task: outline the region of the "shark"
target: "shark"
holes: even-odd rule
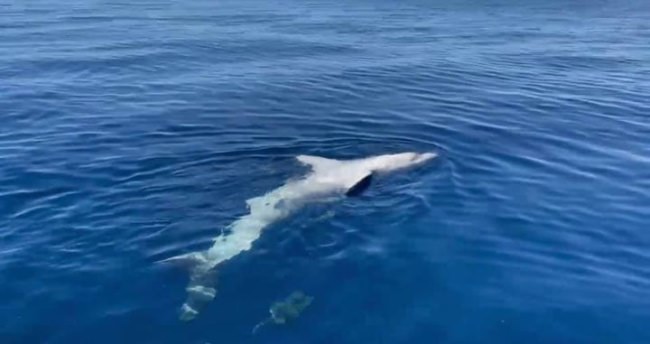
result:
[[[261,235],[265,228],[292,215],[310,203],[320,202],[358,196],[370,186],[374,177],[419,166],[433,159],[438,155],[434,152],[405,152],[401,153],[380,155],[348,160],[340,160],[308,155],[297,155],[296,160],[309,168],[309,172],[301,177],[290,179],[282,185],[262,195],[247,200],[248,213],[235,220],[213,240],[213,244],[207,250],[187,253],[160,261],[185,266],[189,270],[190,276],[186,289],[187,297],[180,310],[180,320],[188,321],[197,317],[202,308],[216,296],[216,270],[219,265],[238,255],[251,249],[252,245]]]

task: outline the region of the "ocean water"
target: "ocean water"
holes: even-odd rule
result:
[[[348,0],[195,0],[93,1],[0,0],[0,343],[328,343],[650,343],[650,4],[646,1]],[[437,161],[415,170],[377,180],[364,195],[329,204],[317,204],[267,229],[251,250],[223,263],[218,270],[218,295],[193,322],[178,321],[178,310],[185,297],[187,272],[155,263],[164,258],[210,247],[212,238],[246,211],[246,202],[306,173],[294,156],[308,154],[344,159],[403,151],[437,151]],[[250,330],[267,315],[270,304],[300,289],[315,299],[298,320],[282,326],[266,326],[253,335]]]

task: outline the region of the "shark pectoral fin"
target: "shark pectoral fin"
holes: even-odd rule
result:
[[[165,259],[157,262],[159,263],[172,265],[185,268],[189,270],[193,269],[198,265],[205,262],[205,258],[203,254],[199,252],[193,252],[184,254]]]
[[[359,195],[365,191],[370,185],[372,181],[372,173],[369,173],[360,179],[352,186],[346,191],[345,195],[349,197],[354,197]]]
[[[311,167],[315,171],[330,168],[339,163],[339,161],[332,159],[325,158],[316,156],[304,155],[299,155],[295,158],[303,164]]]

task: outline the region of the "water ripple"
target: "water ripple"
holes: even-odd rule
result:
[[[287,333],[299,333],[300,342],[477,342],[470,332],[510,343],[536,338],[541,342],[646,342],[650,278],[647,225],[650,183],[649,60],[647,3],[512,4],[459,2],[434,4],[410,0],[401,4],[361,1],[334,5],[326,0],[263,2],[75,2],[65,5],[49,2],[0,4],[3,14],[0,65],[0,268],[0,296],[0,343],[118,342],[292,342]],[[228,224],[246,212],[245,200],[263,194],[306,171],[293,158],[300,153],[342,158],[412,150],[439,152],[439,160],[424,169],[378,181],[361,198],[345,200],[330,208],[318,205],[268,230],[251,251],[220,269],[220,292],[201,322],[180,328],[174,312],[182,294],[182,275],[153,262],[207,246]],[[313,311],[284,334],[270,331],[252,339],[247,334],[271,301],[300,287],[316,295]]]

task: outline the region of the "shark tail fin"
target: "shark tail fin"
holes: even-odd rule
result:
[[[182,267],[189,271],[189,282],[186,288],[187,297],[180,310],[179,320],[184,321],[190,321],[197,317],[199,313],[216,295],[216,269],[210,265],[203,252],[193,252],[176,256],[157,262],[163,264],[167,264]]]

